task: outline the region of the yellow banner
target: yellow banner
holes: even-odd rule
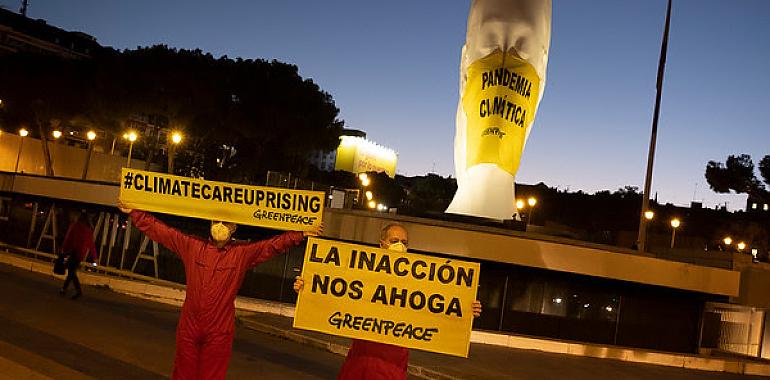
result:
[[[294,190],[278,188],[250,186],[228,183],[202,180],[159,173],[123,168],[119,199],[129,208],[213,220],[218,220],[283,230],[308,231],[321,224],[325,197],[324,192]]]
[[[478,263],[474,263],[394,251],[315,238],[309,238],[302,273],[304,287],[298,296],[293,327],[331,334],[464,357],[468,355],[472,322],[472,304],[476,298],[480,268]]]
[[[516,174],[519,166],[527,131],[534,119],[540,91],[540,80],[532,65],[514,55],[498,51],[472,63],[467,70],[467,80],[462,100],[463,107],[467,118],[467,135],[466,139],[467,169],[482,162],[495,164],[512,175]]]

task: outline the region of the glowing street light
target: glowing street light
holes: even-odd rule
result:
[[[180,144],[183,138],[181,132],[174,131],[171,136],[171,140],[172,144],[169,145],[168,158],[168,173],[173,174],[174,170],[174,160],[175,156],[176,146]]]
[[[677,218],[673,218],[670,223],[672,227],[672,232],[671,247],[673,250],[675,243],[675,236],[677,228],[679,227],[681,223],[679,219]]]
[[[62,134],[63,133],[59,130],[54,130],[52,133],[52,135],[54,139],[58,139],[61,138]]]
[[[127,163],[126,165],[129,169],[131,166],[131,159],[133,144],[137,139],[138,137],[135,131],[130,131],[126,133],[124,133],[123,138],[129,141],[129,150],[127,158]]]
[[[373,198],[373,193],[371,191],[367,191],[366,190],[365,195],[367,199],[367,200],[371,201]]]
[[[181,133],[179,132],[173,132],[172,137],[172,142],[175,144],[179,144],[182,140],[183,137]]]
[[[644,216],[647,221],[648,219],[648,221],[653,219],[655,214],[654,213],[652,210],[648,210],[644,212]]]
[[[746,248],[746,244],[743,242],[739,242],[737,245],[738,250],[741,251],[745,249]]]
[[[16,165],[14,171],[14,172],[18,172],[19,163],[20,161],[20,157],[22,150],[24,139],[30,133],[24,128],[19,129],[19,134],[21,138],[21,140],[18,151]]]
[[[519,209],[523,209],[525,206],[525,202],[522,200],[520,199],[516,201],[516,208]]]
[[[84,166],[82,173],[81,179],[85,180],[87,178],[87,174],[93,149],[93,142],[97,136],[96,132],[90,129],[86,134],[88,142],[88,147],[87,154]]]
[[[723,239],[725,246],[729,246],[731,245],[733,241],[731,237],[728,236]]]
[[[368,202],[368,204],[369,208],[373,209],[376,208],[377,204],[374,200],[372,200]]]
[[[535,206],[537,203],[537,199],[534,197],[529,197],[526,203],[530,206],[530,210],[528,214],[527,223],[528,225],[531,224],[532,219],[534,214]]]

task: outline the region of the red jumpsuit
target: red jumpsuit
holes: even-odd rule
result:
[[[184,234],[164,224],[146,212],[135,210],[130,214],[135,226],[150,238],[178,254],[184,264],[187,282],[186,295],[177,329],[176,340],[176,354],[172,379],[225,379],[232,348],[235,309],[234,301],[247,270],[300,243],[304,237],[301,232],[287,232],[270,239],[247,244],[231,242],[219,250],[213,242]]]
[[[338,377],[338,380],[405,380],[407,377],[407,371],[409,352],[408,348],[368,341],[354,339]]]

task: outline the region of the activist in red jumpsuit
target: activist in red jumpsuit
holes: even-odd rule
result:
[[[232,223],[212,222],[211,239],[207,240],[184,234],[162,223],[147,212],[127,209],[119,203],[121,211],[129,213],[134,225],[151,239],[165,246],[180,257],[184,265],[187,282],[186,295],[177,329],[176,340],[176,353],[172,380],[201,379],[225,379],[232,348],[234,329],[234,301],[247,270],[301,243],[306,236],[319,234],[321,229],[311,232],[287,232],[266,240],[250,243],[241,243],[230,240],[237,226]]]
[[[338,375],[338,380],[406,380],[409,356],[409,350],[403,347],[363,340],[353,339],[345,361]],[[380,243],[381,248],[403,252],[407,252],[408,234],[405,228],[399,224],[388,224],[381,230]],[[472,306],[474,317],[479,317],[482,308],[479,301],[475,301]],[[297,277],[293,288],[297,293],[303,288],[304,282],[303,278]]]

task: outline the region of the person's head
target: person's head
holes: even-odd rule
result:
[[[396,223],[391,223],[382,228],[380,240],[380,247],[386,249],[390,249],[406,253],[408,245],[408,233],[403,225]]]
[[[235,223],[212,220],[211,223],[211,227],[210,231],[212,239],[217,243],[223,244],[229,241],[236,230],[237,226]]]

